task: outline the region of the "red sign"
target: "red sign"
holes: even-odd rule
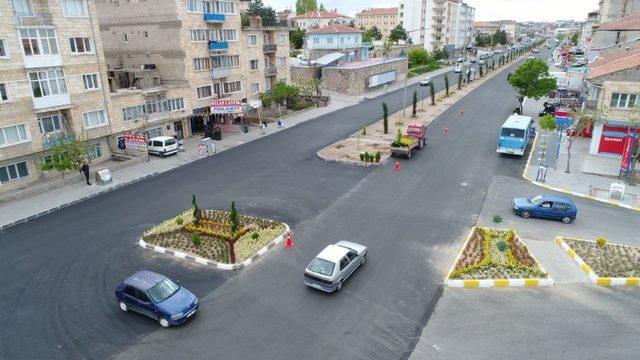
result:
[[[147,140],[145,134],[140,134],[124,133],[124,137],[125,143],[127,149],[138,150],[144,151],[146,148],[146,144]]]
[[[625,142],[624,147],[622,153],[621,166],[620,164],[621,171],[625,172],[629,172],[631,167],[631,157],[632,153],[635,143],[635,137],[629,133],[625,138]]]
[[[242,109],[242,105],[241,101],[233,100],[212,100],[211,103],[211,114],[242,114],[243,110]]]
[[[600,141],[599,148],[599,152],[604,153],[617,154],[621,154],[624,146],[624,137],[612,136],[606,135],[602,135]]]

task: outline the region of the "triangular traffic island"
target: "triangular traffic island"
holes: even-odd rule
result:
[[[444,283],[450,287],[465,287],[469,288],[482,287],[522,287],[549,286],[553,285],[553,281],[530,252],[527,247],[513,230],[502,230],[479,227],[474,227],[447,276]]]
[[[611,244],[604,238],[599,238],[594,241],[557,237],[556,241],[582,269],[589,277],[592,283],[603,286],[640,286],[640,247]]]

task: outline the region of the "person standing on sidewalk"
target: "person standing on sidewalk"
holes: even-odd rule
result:
[[[85,160],[80,168],[80,170],[84,175],[85,176],[87,185],[91,185],[90,181],[89,180],[90,169],[88,164]]]

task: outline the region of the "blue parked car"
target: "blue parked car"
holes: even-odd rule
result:
[[[565,196],[543,195],[539,195],[529,198],[514,198],[512,202],[512,206],[516,214],[524,218],[535,217],[559,220],[567,224],[572,222],[576,217],[577,213],[577,209],[572,200]]]
[[[192,293],[179,285],[165,276],[150,271],[144,270],[136,273],[117,286],[115,293],[120,309],[125,312],[132,310],[147,316],[158,321],[161,326],[165,328],[183,323],[188,319],[195,314],[198,308],[198,298]]]

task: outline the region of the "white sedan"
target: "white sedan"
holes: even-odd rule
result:
[[[335,244],[329,245],[322,250],[309,264],[305,270],[304,275],[304,283],[308,286],[326,292],[334,292],[339,291],[342,287],[344,282],[361,266],[365,264],[367,252],[366,246],[347,241],[340,241]]]

